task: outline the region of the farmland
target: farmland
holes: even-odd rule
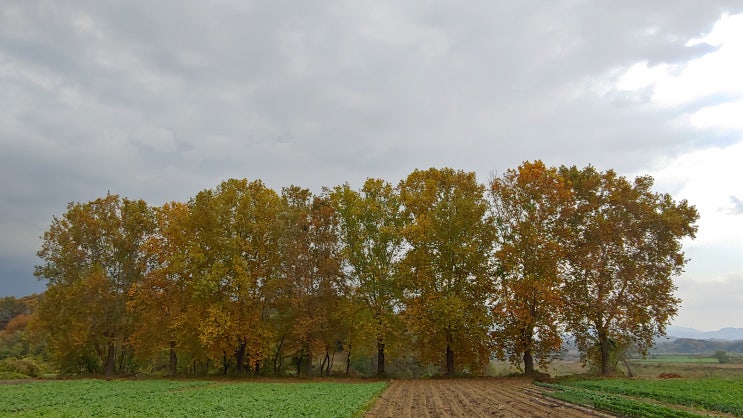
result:
[[[342,380],[297,380],[283,379],[247,380],[102,380],[10,381],[0,384],[0,416],[20,417],[43,416],[57,417],[68,416],[115,416],[132,417],[155,416],[182,417],[193,416],[296,417],[398,417],[571,417],[575,418],[602,416],[600,412],[629,417],[661,417],[743,416],[743,380],[726,378],[636,379],[615,378],[578,380],[577,376],[562,378],[559,383],[539,383],[536,387],[529,379],[512,378],[428,379],[367,382],[356,379]]]
[[[33,416],[67,417],[114,416],[136,417],[153,416],[186,417],[194,416],[267,417],[291,416],[336,417],[351,417],[363,410],[373,398],[385,388],[384,382],[362,383],[315,382],[292,383],[142,380],[79,380],[38,382],[0,385],[0,416],[26,417]]]
[[[509,379],[454,379],[406,380],[393,382],[381,397],[367,413],[365,418],[379,418],[394,417],[398,418],[427,417],[557,417],[580,418],[597,416],[593,411],[567,403],[546,398],[528,380],[508,378]]]
[[[709,416],[710,413],[724,413],[743,417],[743,399],[740,395],[743,391],[743,380],[736,379],[706,378],[704,379],[615,379],[568,381],[558,384],[539,384],[547,389],[546,394],[555,398],[626,416],[644,417],[648,416],[682,417]]]

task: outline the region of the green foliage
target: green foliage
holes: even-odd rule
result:
[[[723,351],[716,351],[713,355],[714,358],[718,360],[718,362],[722,364],[731,362],[731,358],[729,354],[727,352]]]
[[[11,372],[15,372],[30,377],[38,377],[41,372],[41,367],[33,360],[29,358],[7,358],[0,361],[0,371]]]
[[[159,416],[180,417],[203,416],[260,417],[350,417],[360,413],[374,396],[378,395],[385,387],[385,383],[247,383],[195,381],[168,381],[164,380],[128,381],[73,380],[0,386],[0,415],[61,417],[66,416],[88,417],[95,416],[117,416],[138,417]]]
[[[740,396],[743,391],[743,381],[739,379],[721,379],[708,378],[704,379],[665,379],[655,380],[619,379],[580,381],[571,382],[560,385],[540,385],[559,390],[555,393],[547,393],[551,396],[562,396],[561,392],[571,396],[581,397],[585,399],[593,398],[603,400],[617,398],[622,395],[653,400],[670,404],[704,408],[708,410],[728,413],[738,416],[743,416],[743,400]],[[626,402],[647,403],[621,398]],[[601,408],[601,403],[594,404],[597,408]],[[650,415],[632,415],[636,416],[652,416]]]

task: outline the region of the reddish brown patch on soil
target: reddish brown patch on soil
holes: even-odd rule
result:
[[[577,418],[602,416],[607,415],[542,396],[539,390],[528,380],[502,379],[447,379],[445,380],[426,380],[394,381],[364,416],[368,418],[449,417],[573,417]]]

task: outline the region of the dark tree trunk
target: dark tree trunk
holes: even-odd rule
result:
[[[116,350],[115,344],[113,340],[109,339],[107,346],[107,354],[105,362],[104,369],[105,377],[109,378],[113,377],[115,368],[115,364]]]
[[[329,367],[329,354],[327,350],[326,349],[326,353],[323,359],[323,361],[321,365],[320,372],[321,375],[325,373],[325,368],[327,364]]]
[[[237,375],[242,375],[245,370],[244,364],[246,352],[246,343],[241,343],[239,347],[235,353],[236,364],[235,369]]]
[[[229,359],[226,352],[223,352],[223,374],[226,376],[228,374],[229,364]]]
[[[446,369],[447,377],[454,377],[455,372],[454,361],[454,353],[452,349],[450,344],[447,344],[446,351]]]
[[[302,372],[303,356],[303,351],[302,351],[297,358],[296,367],[297,365],[297,377],[300,377]]]
[[[305,359],[304,372],[306,377],[311,377],[312,375],[312,366],[313,358],[311,353],[309,347],[307,347]]]
[[[349,342],[348,349],[348,353],[346,365],[346,370],[345,374],[348,375],[350,371],[351,361],[351,345]]]
[[[530,349],[526,349],[523,355],[524,367],[524,371],[526,375],[533,375],[535,371],[534,370],[534,361],[532,353]]]
[[[274,376],[278,376],[279,365],[278,363],[279,361],[282,347],[285,340],[285,336],[282,336],[282,338],[279,344],[274,357],[273,366],[274,372]]]
[[[609,364],[610,350],[610,342],[608,336],[606,332],[601,329],[598,333],[599,340],[600,356],[600,368],[602,376],[606,376],[610,375],[612,371]]]
[[[171,376],[176,376],[177,374],[177,357],[175,349],[176,345],[175,341],[171,340],[170,342],[169,363],[169,371]]]
[[[377,376],[380,377],[385,374],[385,346],[384,342],[381,338],[377,338]]]

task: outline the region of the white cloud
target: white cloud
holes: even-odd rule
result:
[[[730,102],[704,107],[689,116],[688,121],[692,126],[703,129],[724,130],[729,130],[743,132],[743,100]]]
[[[740,239],[743,234],[743,217],[731,213],[731,196],[743,196],[743,164],[743,141],[724,147],[713,147],[687,153],[678,157],[659,160],[650,172],[656,180],[657,188],[671,193],[676,199],[686,199],[700,211],[699,229],[697,239],[690,244],[694,246],[711,245],[732,246],[743,250],[743,243]]]
[[[685,46],[690,47],[705,43],[718,48],[700,57],[681,64],[671,65],[665,63],[649,66],[647,61],[638,62],[630,66],[619,75],[616,86],[619,91],[638,92],[644,88],[651,87],[653,91],[651,100],[654,104],[662,106],[680,106],[716,95],[727,97],[743,94],[743,57],[743,13],[731,16],[724,14],[707,35],[690,40]]]

